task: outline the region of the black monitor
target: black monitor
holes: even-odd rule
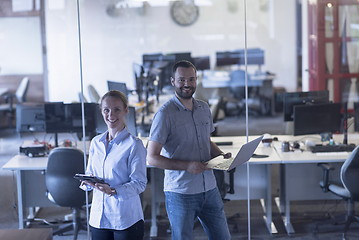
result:
[[[44,107],[45,115],[45,131],[48,133],[82,133],[82,112],[81,103],[77,103],[65,104],[62,102],[55,102],[51,103],[45,103]],[[96,132],[96,112],[99,104],[93,103],[84,103],[85,121],[85,130],[86,134],[92,134]]]
[[[326,133],[335,133],[340,131],[341,129],[342,116],[341,113],[341,103],[327,103],[325,104],[303,105],[294,106],[294,128],[293,135],[317,134]]]
[[[209,70],[210,68],[210,58],[209,56],[206,56],[202,57],[194,57],[193,59],[193,63],[195,66],[197,70]]]
[[[355,132],[359,132],[359,102],[354,102],[354,130]]]
[[[247,64],[250,65],[263,65],[264,63],[264,50],[259,48],[249,48],[251,49],[247,49]],[[239,63],[240,65],[244,65],[245,63],[245,50],[243,49],[239,50],[234,51],[234,53],[238,53],[239,55]]]
[[[234,52],[228,51],[224,51],[222,52],[216,52],[216,66],[226,66],[235,65],[239,63],[240,59],[240,58],[239,54]]]
[[[23,103],[21,104],[17,104],[16,109],[16,128],[17,132],[21,133],[24,132],[45,132],[45,119],[44,104],[36,103]]]
[[[293,109],[295,105],[300,105],[324,103],[329,103],[329,91],[311,91],[307,92],[292,92],[284,93],[283,98],[284,121],[293,121]]]
[[[194,61],[193,60],[191,56],[191,52],[179,52],[175,53],[171,53],[164,55],[170,57],[170,59],[172,55],[174,58],[174,62],[176,62],[182,60],[186,60],[190,62]]]
[[[128,96],[128,90],[126,84],[126,83],[121,82],[109,81],[108,79],[107,83],[109,92],[111,90],[117,90],[125,94],[125,96]]]

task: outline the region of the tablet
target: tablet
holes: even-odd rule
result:
[[[107,184],[104,180],[95,176],[88,175],[84,174],[75,174],[74,178],[79,180],[82,181],[88,181],[93,183],[94,184],[96,183]]]

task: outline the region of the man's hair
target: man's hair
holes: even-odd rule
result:
[[[172,77],[174,78],[175,73],[178,67],[189,68],[193,68],[197,73],[197,70],[195,66],[190,62],[186,60],[181,60],[177,62],[173,65],[172,72]]]

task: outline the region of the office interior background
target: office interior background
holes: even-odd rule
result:
[[[166,0],[143,1],[137,0],[3,0],[0,4],[0,87],[14,93],[24,77],[29,77],[29,85],[25,102],[35,103],[54,102],[72,103],[91,98],[87,87],[92,85],[101,97],[108,89],[107,81],[126,83],[127,89],[135,91],[134,63],[144,67],[145,75],[151,74],[143,56],[154,57],[160,72],[156,76],[162,89],[160,94],[164,94],[168,84],[168,75],[164,74],[166,62],[173,62],[173,56],[188,56],[189,52],[192,59],[209,59],[208,67],[199,71],[199,80],[204,82],[211,78],[228,78],[231,73],[238,70],[246,71],[249,77],[264,74],[273,77],[271,110],[264,115],[275,116],[281,115],[281,111],[277,112],[274,105],[278,102],[282,104],[279,93],[315,90],[329,90],[330,101],[339,102],[356,102],[359,55],[358,39],[359,35],[359,1],[343,0],[328,1],[284,0],[184,0],[185,4],[195,3],[196,7],[183,19],[182,13],[174,8],[175,2]],[[263,62],[245,66],[243,49],[260,49],[263,56]],[[242,50],[242,63],[218,64],[220,53],[237,53]],[[0,119],[2,130],[9,129],[9,120],[7,114],[1,114]],[[0,199],[0,205],[8,205],[13,198],[8,196]],[[263,118],[262,114],[252,114],[249,119]],[[347,56],[347,64],[337,61],[342,56]],[[347,75],[341,76],[343,65],[347,66]],[[245,118],[237,118],[241,125],[246,125]],[[278,125],[285,124],[280,116]],[[181,23],[193,17],[193,22]],[[348,105],[350,111],[354,111],[354,105]],[[10,128],[14,128],[15,122],[10,122]],[[9,174],[6,181],[13,181]],[[2,142],[8,141],[3,137]],[[269,132],[263,129],[263,133]]]

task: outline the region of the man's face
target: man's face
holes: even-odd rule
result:
[[[171,85],[175,87],[175,91],[178,97],[185,99],[190,99],[194,93],[196,89],[196,82],[197,78],[196,75],[196,71],[192,67],[186,68],[182,67],[178,67],[175,72],[174,77],[171,78]]]

